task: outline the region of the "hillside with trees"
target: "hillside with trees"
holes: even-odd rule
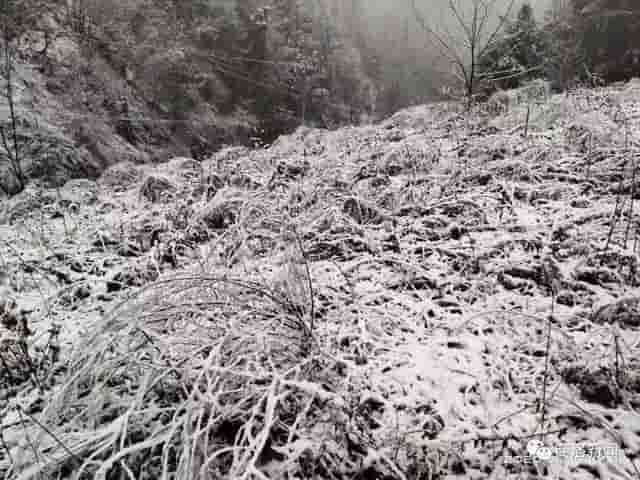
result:
[[[514,19],[509,21],[499,40],[480,62],[480,69],[489,83],[490,88],[513,88],[535,78],[546,79],[557,90],[565,90],[578,82],[593,86],[599,86],[640,76],[640,6],[637,2],[620,0],[559,0],[549,9],[544,22],[536,22],[532,7],[527,3],[523,4]]]

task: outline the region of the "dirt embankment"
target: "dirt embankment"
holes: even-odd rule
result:
[[[97,177],[106,168],[116,163],[126,161],[138,164],[162,162],[179,155],[201,158],[225,145],[236,144],[251,145],[255,129],[250,120],[199,112],[181,115],[169,115],[151,100],[142,96],[132,81],[128,80],[123,72],[115,71],[99,50],[88,50],[68,28],[63,13],[46,15],[40,20],[42,29],[27,32],[18,44],[14,62],[13,89],[20,154],[25,171],[29,177],[47,179],[60,186],[69,178]],[[0,121],[10,124],[9,104],[5,95],[0,98]],[[54,36],[44,37],[42,31],[56,32]]]

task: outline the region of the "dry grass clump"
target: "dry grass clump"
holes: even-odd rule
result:
[[[21,221],[33,215],[44,205],[49,205],[55,202],[55,197],[52,195],[43,195],[43,190],[41,186],[31,182],[22,192],[4,201],[0,205],[0,224],[6,223],[10,224]]]
[[[640,404],[640,378],[637,370],[633,372],[617,372],[614,368],[603,366],[594,369],[590,369],[584,366],[572,365],[564,368],[561,373],[563,378],[568,384],[576,386],[580,394],[581,398],[592,403],[611,408],[615,408],[631,399],[636,407]]]
[[[98,187],[95,181],[88,179],[72,179],[68,181],[61,187],[60,192],[63,197],[66,196],[72,197],[72,200],[79,203],[82,202],[90,204],[96,202],[98,195]]]
[[[618,128],[609,117],[599,112],[587,112],[579,115],[570,123],[566,133],[568,142],[576,147],[579,151],[586,153],[595,146],[600,146],[610,144]]]
[[[343,213],[350,216],[357,224],[379,224],[386,220],[390,220],[389,215],[386,215],[373,206],[366,203],[355,197],[347,198],[343,205]]]
[[[518,130],[523,129],[526,124],[529,132],[536,133],[542,133],[558,127],[561,123],[564,117],[563,106],[559,99],[553,98],[541,104],[521,104],[511,107],[505,107],[502,103],[494,104],[489,104],[487,113],[492,117],[489,122],[490,126],[501,129]]]
[[[201,163],[191,158],[183,157],[176,157],[169,160],[167,166],[171,171],[175,171],[182,177],[186,179],[193,179],[200,178],[203,172],[203,168]]]
[[[26,313],[18,309],[16,302],[11,299],[5,297],[0,299],[0,386],[1,405],[3,408],[10,389],[19,387],[27,383],[39,389],[48,384],[53,367],[58,360],[59,348],[57,340],[59,332],[57,327],[50,329],[47,341],[43,344],[36,345],[35,338]]]
[[[438,163],[440,157],[440,153],[438,149],[429,146],[425,146],[420,142],[411,141],[407,141],[393,147],[377,164],[377,170],[381,173],[391,176],[410,173],[427,172],[433,168],[433,165]]]
[[[205,176],[203,176],[201,184],[199,188],[197,188],[195,192],[197,196],[203,193],[207,201],[213,199],[219,190],[223,188],[225,184],[225,180],[218,175],[212,173]]]
[[[615,119],[622,107],[617,95],[605,89],[599,90],[580,88],[562,95],[551,96],[545,95],[532,100],[525,96],[518,101],[517,90],[497,93],[495,98],[491,99],[484,110],[491,116],[490,125],[503,129],[519,130],[523,133],[545,134],[557,142],[562,141],[557,134],[562,133],[570,144],[576,144],[585,152],[590,148],[608,145],[617,137],[618,129],[615,125]]]
[[[222,230],[226,229],[238,221],[241,209],[243,209],[247,200],[247,196],[242,192],[232,188],[219,190],[214,198],[201,208],[196,215],[196,222],[205,224],[209,229],[218,230]]]
[[[7,298],[0,298],[0,378],[9,385],[18,384],[28,379],[30,374],[30,358],[26,343],[28,338],[32,333],[28,325],[27,319],[24,315],[17,311],[17,306],[15,302]]]
[[[349,426],[357,412],[349,413],[345,400],[335,393],[346,365],[320,353],[311,322],[308,304],[292,308],[291,299],[252,280],[220,275],[177,278],[153,285],[111,314],[82,344],[69,363],[70,375],[52,396],[36,422],[26,421],[21,435],[4,437],[12,461],[2,460],[7,475],[19,474],[20,480],[45,475],[52,478],[73,470],[75,478],[143,478],[166,479],[322,477],[337,478],[358,472],[368,449],[351,451],[346,446],[348,442],[362,443],[358,429]],[[369,466],[383,472],[391,468],[383,462]]]
[[[144,180],[140,188],[139,196],[153,203],[163,202],[164,203],[171,201],[174,197],[177,190],[177,187],[169,178],[157,175],[149,175]]]
[[[227,166],[231,166],[240,159],[250,154],[250,150],[246,147],[240,146],[230,146],[223,148],[214,154],[208,159],[204,161],[205,165],[211,165],[219,169],[223,168]]]
[[[640,297],[632,297],[630,298],[624,298],[613,303],[604,305],[597,309],[592,315],[592,319],[595,323],[611,325],[617,323],[623,326],[636,328],[640,327]]]

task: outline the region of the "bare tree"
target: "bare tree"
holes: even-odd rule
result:
[[[7,127],[0,118],[0,138],[6,158],[9,174],[15,179],[15,184],[8,179],[0,179],[0,189],[7,195],[18,193],[23,190],[26,184],[26,180],[22,166],[20,146],[18,138],[18,121],[15,106],[15,95],[13,83],[14,53],[13,41],[15,36],[16,6],[13,0],[0,0],[0,29],[2,52],[2,63],[0,67],[5,83],[1,90],[8,106],[9,112],[9,121]]]
[[[447,0],[447,11],[450,16],[455,31],[450,31],[446,25],[438,27],[427,21],[416,4],[416,0],[411,0],[412,7],[417,21],[430,38],[429,39],[446,59],[452,63],[456,75],[463,85],[467,100],[467,108],[470,108],[479,78],[478,73],[479,60],[495,45],[512,11],[515,0],[510,0],[500,16],[497,11],[498,0]]]

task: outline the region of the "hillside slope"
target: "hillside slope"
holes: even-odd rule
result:
[[[380,124],[329,131],[301,128],[265,149],[226,148],[202,162],[178,157],[163,165],[116,164],[96,182],[75,180],[56,190],[34,184],[3,207],[0,240],[5,298],[17,303],[4,309],[1,471],[8,477],[89,478],[373,478],[396,479],[637,478],[640,428],[638,226],[635,208],[640,117],[640,91],[634,82],[619,90],[578,91],[533,107],[526,139],[523,135],[526,111],[519,105],[500,117],[458,113],[452,105],[437,104],[404,110]]]
[[[121,72],[98,50],[89,51],[77,34],[69,28],[64,8],[58,8],[48,12],[22,36],[17,44],[12,79],[19,143],[25,171],[30,177],[54,179],[58,185],[70,178],[96,177],[109,166],[122,161],[138,163],[163,162],[176,155],[201,156],[212,152],[227,144],[253,144],[254,125],[238,116],[187,114],[179,116],[167,114]],[[10,126],[9,102],[4,92],[0,97],[0,121]],[[46,38],[42,32],[56,32]],[[3,179],[7,177],[5,170],[0,170]],[[0,168],[5,168],[6,162],[0,161]],[[2,148],[0,160],[6,156]]]

